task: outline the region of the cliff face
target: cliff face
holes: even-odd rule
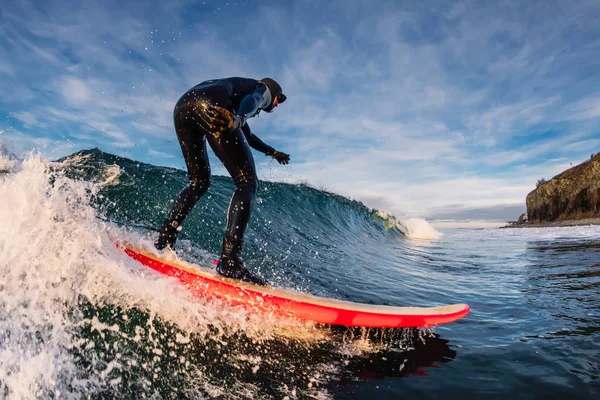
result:
[[[528,194],[526,200],[529,222],[534,223],[600,217],[600,153],[597,153],[593,158],[558,175],[546,182],[539,184],[537,188]]]

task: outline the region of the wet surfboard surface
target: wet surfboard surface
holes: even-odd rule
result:
[[[430,327],[448,323],[461,319],[471,310],[467,304],[458,304],[429,307],[401,307],[365,304],[319,297],[289,289],[257,285],[221,276],[213,270],[209,270],[181,260],[169,260],[128,242],[116,240],[115,245],[136,261],[164,275],[176,278],[196,295],[208,298],[216,298],[234,305],[322,324],[355,327],[393,328]]]

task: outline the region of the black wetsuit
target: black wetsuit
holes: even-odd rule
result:
[[[233,179],[236,189],[229,206],[222,258],[237,259],[241,249],[245,230],[250,218],[258,185],[256,170],[250,147],[271,156],[277,152],[253,135],[248,125],[244,124],[242,128],[226,132],[215,132],[208,123],[209,117],[203,104],[222,107],[234,114],[249,118],[255,115],[262,109],[267,109],[271,102],[271,93],[264,84],[254,79],[238,78],[229,78],[207,81],[195,86],[183,95],[176,104],[174,112],[174,120],[176,132],[188,170],[189,184],[179,195],[163,227],[163,231],[159,237],[157,248],[174,245],[178,228],[197,202],[210,186],[211,174],[206,145],[207,141]]]

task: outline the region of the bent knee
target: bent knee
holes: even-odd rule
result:
[[[236,187],[245,191],[247,191],[253,194],[257,193],[258,187],[258,180],[256,179],[247,179],[236,183]]]
[[[211,182],[210,180],[193,180],[192,182],[191,180],[189,185],[190,189],[196,193],[203,194],[209,189]]]

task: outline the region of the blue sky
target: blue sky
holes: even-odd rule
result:
[[[16,153],[37,147],[50,159],[93,147],[148,163],[185,168],[172,124],[173,105],[186,90],[204,80],[226,76],[273,77],[281,83],[289,100],[274,112],[249,121],[254,133],[274,147],[291,154],[291,165],[283,166],[255,152],[260,179],[304,182],[352,197],[402,218],[502,220],[516,219],[525,208],[525,197],[540,177],[548,179],[600,150],[600,3],[596,1],[320,1],[119,1],[21,0],[2,3],[0,16],[0,140]],[[220,163],[211,154],[213,173],[225,175]]]

